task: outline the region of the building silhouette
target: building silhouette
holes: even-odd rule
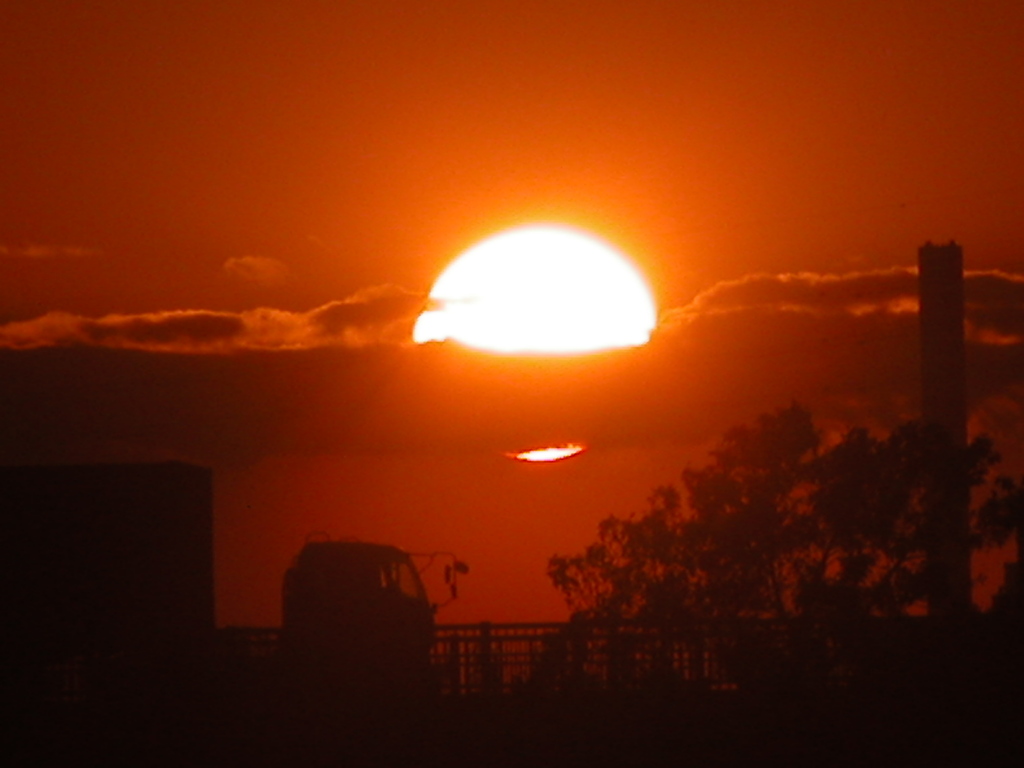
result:
[[[962,248],[952,241],[945,245],[925,244],[918,251],[922,421],[942,427],[955,446],[967,446],[967,400],[964,322],[965,304]],[[934,615],[961,615],[971,610],[971,551],[969,537],[969,489],[965,481],[961,492],[946,500],[942,508],[935,511],[935,540],[928,559],[933,579],[929,597],[929,612]]]
[[[212,639],[214,630],[212,470],[180,463],[0,467],[0,537],[7,545],[0,567],[0,609],[5,628],[0,663],[10,692],[50,695],[52,686],[45,682],[46,671],[68,664],[166,667],[170,660],[197,652]]]

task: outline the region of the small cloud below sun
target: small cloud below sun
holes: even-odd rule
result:
[[[586,450],[586,446],[578,443],[569,443],[564,445],[539,448],[534,448],[519,452],[511,452],[504,454],[508,457],[518,461],[529,463],[549,463],[564,460],[578,455]]]

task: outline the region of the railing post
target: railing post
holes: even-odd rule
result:
[[[617,621],[609,622],[606,638],[605,688],[614,690],[622,687],[624,682],[624,665],[625,659],[622,638],[619,631],[620,627]]]
[[[593,625],[591,621],[586,624],[580,621],[570,621],[567,627],[569,635],[569,683],[571,687],[582,688],[584,683],[585,669],[588,652],[587,634],[593,637]]]
[[[482,622],[480,630],[480,640],[479,659],[481,674],[481,683],[483,692],[488,694],[499,693],[501,686],[500,666],[495,661],[492,647],[491,622]]]
[[[455,634],[447,639],[446,646],[441,654],[443,675],[447,680],[447,692],[456,695],[463,695],[465,686],[465,669],[467,662],[464,651],[464,644],[459,635]],[[442,691],[445,691],[445,681],[442,679]]]
[[[707,685],[710,674],[711,663],[709,658],[708,639],[709,627],[705,624],[697,632],[690,650],[690,678],[692,682]]]

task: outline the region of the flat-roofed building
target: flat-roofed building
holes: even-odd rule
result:
[[[212,472],[209,468],[173,463],[0,467],[0,537],[5,549],[0,561],[0,607],[4,627],[3,662],[6,670],[32,670],[74,659],[159,660],[190,653],[211,640],[214,630]]]

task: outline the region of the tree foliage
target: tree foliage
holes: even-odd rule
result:
[[[936,510],[987,482],[998,457],[988,439],[979,438],[965,448],[953,445],[940,428],[907,422],[885,437],[875,437],[863,429],[851,429],[833,444],[825,447],[808,411],[795,404],[728,431],[705,467],[682,472],[683,495],[672,485],[655,489],[644,514],[609,518],[599,523],[597,540],[578,555],[551,557],[547,573],[576,614],[593,617],[654,619],[664,621],[737,617],[900,615],[925,598],[934,574],[927,557],[944,531]],[[1001,487],[980,506],[986,514],[973,518],[1003,521],[999,512],[1018,487],[1003,479]],[[980,544],[984,527],[975,526],[973,544]]]

